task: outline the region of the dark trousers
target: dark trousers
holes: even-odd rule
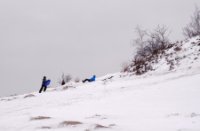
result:
[[[42,86],[39,91],[40,94],[44,88],[44,93],[46,90],[47,86]]]
[[[86,81],[91,82],[91,80],[90,79],[86,79],[81,82],[85,83]]]

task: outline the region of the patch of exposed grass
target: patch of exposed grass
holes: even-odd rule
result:
[[[95,127],[93,128],[98,129],[104,129],[102,128],[106,129],[104,128],[110,128],[108,126],[104,126],[99,124],[95,124]]]
[[[76,121],[64,121],[60,123],[60,126],[74,126],[84,124],[82,122]]]
[[[31,117],[30,120],[40,120],[51,119],[51,117],[43,116],[38,116],[36,117]]]
[[[29,95],[24,96],[24,98],[35,97],[35,95],[31,94],[27,94]]]

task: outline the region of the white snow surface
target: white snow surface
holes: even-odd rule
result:
[[[182,43],[182,50],[176,55],[172,54],[172,58],[178,56],[182,58],[176,66],[175,70],[168,71],[166,67],[165,61],[161,59],[155,66],[157,69],[140,76],[122,73],[109,74],[103,77],[97,79],[97,81],[90,83],[72,83],[62,86],[54,88],[50,88],[45,92],[40,94],[35,92],[28,94],[12,96],[0,98],[0,131],[42,131],[46,130],[55,131],[93,131],[97,130],[126,131],[200,131],[200,106],[199,102],[200,98],[200,62],[198,41],[199,37],[196,37],[186,42]],[[105,79],[111,76],[114,76],[110,79]],[[193,40],[196,44],[192,44]],[[173,52],[172,48],[169,52]]]

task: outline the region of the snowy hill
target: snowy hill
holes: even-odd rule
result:
[[[172,48],[169,48],[165,53],[160,56],[159,62],[154,64],[153,67],[154,70],[156,70],[156,72],[161,72],[169,70],[182,70],[199,67],[200,63],[200,37],[196,37],[189,40],[181,41],[182,42],[177,42],[174,44],[173,44]]]
[[[168,43],[164,45],[166,46],[158,46],[157,48],[150,44],[149,47],[147,43],[147,45],[138,49],[139,50],[133,58],[133,60],[126,66],[121,70],[124,72],[130,72],[134,75],[140,75],[151,72],[152,73],[159,72],[157,73],[162,73],[168,71],[183,70],[192,68],[195,66],[199,67],[200,45],[200,36],[187,40],[181,42],[177,41],[176,43]]]
[[[97,81],[92,83],[72,83],[61,87],[49,88],[47,92],[40,94],[37,92],[23,95],[0,98],[0,131],[42,131],[46,130],[59,131],[93,131],[97,130],[124,131],[200,131],[200,106],[199,102],[200,96],[200,88],[199,84],[200,76],[200,40],[198,36],[186,42],[180,42],[177,47],[170,48],[164,56],[160,57],[159,61],[152,66],[156,69],[143,75],[137,76],[131,74],[123,73],[110,74],[97,79]],[[170,64],[169,60],[175,64],[171,64]],[[168,69],[173,65],[171,70]]]

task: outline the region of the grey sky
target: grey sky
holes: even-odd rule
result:
[[[56,85],[58,80],[62,73],[69,73],[75,77],[83,78],[88,77],[94,74],[101,76],[110,73],[120,71],[122,63],[131,59],[133,48],[130,41],[134,38],[134,29],[136,25],[140,25],[145,28],[151,29],[159,24],[167,25],[172,32],[171,37],[172,40],[179,40],[183,38],[182,33],[182,27],[187,24],[194,9],[195,4],[200,6],[200,0],[0,0],[0,82],[0,96],[4,96],[17,93],[16,94],[39,90],[41,84],[41,80],[44,74],[53,81],[52,86]]]

